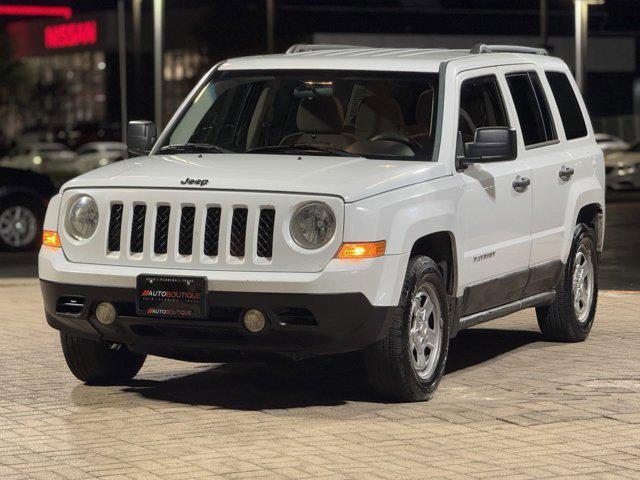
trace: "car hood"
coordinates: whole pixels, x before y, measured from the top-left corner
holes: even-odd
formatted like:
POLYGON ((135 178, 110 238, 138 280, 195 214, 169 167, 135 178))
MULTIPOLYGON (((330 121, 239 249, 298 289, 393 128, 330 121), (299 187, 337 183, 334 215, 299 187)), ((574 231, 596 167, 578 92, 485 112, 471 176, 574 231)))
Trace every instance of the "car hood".
POLYGON ((182 155, 156 155, 126 160, 91 171, 66 183, 62 189, 94 187, 147 188, 191 188, 217 190, 262 191, 322 194, 340 196, 347 202, 355 201, 391 190, 437 178, 447 174, 444 165, 433 162, 376 160, 363 158, 295 155, 229 154, 186 154, 182 155), (206 185, 184 183, 187 179, 206 180, 206 185))
POLYGON ((640 153, 636 152, 619 152, 615 153, 612 153, 605 156, 605 167, 621 167, 634 165, 640 163, 640 153))

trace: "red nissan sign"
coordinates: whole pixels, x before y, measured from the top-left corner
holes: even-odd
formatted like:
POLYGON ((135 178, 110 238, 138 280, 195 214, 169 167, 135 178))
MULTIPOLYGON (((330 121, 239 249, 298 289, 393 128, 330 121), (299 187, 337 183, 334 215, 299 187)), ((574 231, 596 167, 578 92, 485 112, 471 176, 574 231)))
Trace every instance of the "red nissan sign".
POLYGON ((94 19, 90 21, 77 22, 46 26, 44 32, 44 43, 46 49, 55 49, 73 47, 88 45, 93 45, 97 43, 97 23, 94 19))

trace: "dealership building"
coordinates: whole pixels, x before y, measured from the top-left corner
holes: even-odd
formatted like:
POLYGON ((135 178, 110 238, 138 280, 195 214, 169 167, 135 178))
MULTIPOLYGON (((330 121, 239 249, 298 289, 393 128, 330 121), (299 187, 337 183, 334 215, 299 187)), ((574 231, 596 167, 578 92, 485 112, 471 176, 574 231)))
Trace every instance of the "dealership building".
MULTIPOLYGON (((93 14, 74 15, 71 19, 43 19, 14 21, 7 25, 7 32, 12 43, 14 55, 25 63, 35 84, 32 105, 18 112, 17 123, 25 129, 51 128, 58 129, 80 126, 87 128, 106 128, 118 132, 120 119, 120 86, 118 47, 118 26, 116 12, 97 12, 93 14)), ((163 84, 165 117, 174 111, 198 78, 210 65, 207 55, 196 47, 174 46, 169 42, 164 52, 163 84)), ((129 34, 127 40, 128 113, 130 117, 153 118, 153 61, 149 42, 144 42, 146 48, 137 50, 131 41, 131 29, 127 28, 129 34)))
MULTIPOLYGON (((22 129, 59 128, 82 125, 111 129, 117 136, 121 120, 117 14, 113 3, 113 10, 87 11, 64 18, 21 18, 7 24, 6 30, 14 46, 15 55, 24 60, 31 70, 35 85, 32 106, 15 113, 20 117, 10 125, 19 125, 22 129)), ((197 2, 186 0, 182 2, 166 2, 163 63, 163 118, 165 122, 203 73, 219 60, 230 57, 265 52, 267 48, 263 2, 197 2)), ((409 31, 398 33, 392 16, 387 16, 384 25, 374 24, 371 18, 358 14, 359 21, 348 25, 337 23, 338 13, 328 8, 311 16, 304 6, 296 7, 293 3, 280 5, 276 22, 276 51, 283 51, 290 43, 307 42, 350 44, 370 46, 470 48, 475 43, 521 44, 539 46, 540 40, 532 27, 527 35, 507 35, 513 28, 498 22, 498 16, 490 17, 494 34, 484 35, 479 27, 472 33, 454 36, 439 30, 446 30, 446 8, 436 15, 416 16, 430 22, 424 29, 434 31, 428 34, 409 31)), ((590 35, 585 98, 592 117, 640 114, 640 93, 638 41, 632 34, 594 32, 590 35)), ((136 25, 130 8, 135 2, 127 2, 126 25, 127 119, 154 119, 154 104, 152 2, 145 0, 136 25)), ((572 28, 566 29, 567 35, 549 35, 548 47, 572 67, 574 56, 572 28)))

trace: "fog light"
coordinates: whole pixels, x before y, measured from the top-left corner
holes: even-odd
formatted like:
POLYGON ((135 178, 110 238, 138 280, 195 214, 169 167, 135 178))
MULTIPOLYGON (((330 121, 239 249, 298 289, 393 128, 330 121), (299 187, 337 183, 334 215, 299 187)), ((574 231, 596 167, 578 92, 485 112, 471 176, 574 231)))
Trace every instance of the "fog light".
POLYGON ((112 303, 108 302, 101 302, 96 309, 96 316, 99 322, 104 325, 110 325, 115 321, 117 316, 117 312, 115 307, 112 303))
POLYGON ((259 310, 255 309, 251 309, 246 311, 243 317, 243 323, 245 328, 249 331, 253 333, 257 333, 261 331, 265 328, 266 324, 266 319, 264 314, 259 310))

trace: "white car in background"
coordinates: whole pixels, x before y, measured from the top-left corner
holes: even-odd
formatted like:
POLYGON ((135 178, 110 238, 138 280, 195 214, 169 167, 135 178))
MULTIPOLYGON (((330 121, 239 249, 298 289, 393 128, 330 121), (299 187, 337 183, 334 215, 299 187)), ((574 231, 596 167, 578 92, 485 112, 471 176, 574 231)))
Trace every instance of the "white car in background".
POLYGON ((124 143, 118 142, 92 142, 84 144, 76 152, 78 156, 73 165, 74 174, 79 175, 124 159, 128 157, 127 147, 124 143))
POLYGON ((631 145, 625 141, 615 136, 609 134, 603 133, 598 133, 594 134, 597 145, 602 149, 605 154, 609 152, 622 151, 629 149, 631 145))
POLYGON ((71 150, 63 144, 51 142, 37 142, 28 144, 19 144, 11 150, 2 160, 0 164, 4 167, 8 167, 23 170, 31 171, 42 174, 51 178, 54 183, 60 184, 64 180, 70 179, 69 172, 76 158, 76 153, 71 150))
POLYGON ((76 154, 66 146, 60 143, 48 142, 35 142, 37 143, 19 144, 12 149, 8 153, 2 160, 2 166, 9 167, 25 170, 31 170, 40 173, 47 173, 48 170, 57 169, 63 165, 68 167, 70 161, 76 159, 76 154))
POLYGON ((606 183, 607 187, 613 190, 621 190, 640 189, 640 141, 626 151, 614 152, 607 154, 605 158, 606 183))

